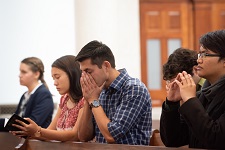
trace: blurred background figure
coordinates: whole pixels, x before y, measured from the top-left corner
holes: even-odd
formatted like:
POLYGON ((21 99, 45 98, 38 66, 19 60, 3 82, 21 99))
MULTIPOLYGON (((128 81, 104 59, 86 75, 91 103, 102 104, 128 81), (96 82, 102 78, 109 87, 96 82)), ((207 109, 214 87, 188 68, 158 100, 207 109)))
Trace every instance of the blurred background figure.
POLYGON ((35 57, 28 57, 21 61, 20 68, 20 73, 19 77, 20 81, 20 84, 27 87, 29 89, 22 96, 19 102, 19 104, 17 108, 15 113, 24 118, 30 118, 34 121, 40 126, 44 127, 48 127, 52 119, 52 118, 54 107, 52 96, 44 79, 44 66, 42 62, 39 58, 35 57))
POLYGON ((26 86, 28 90, 22 96, 20 100, 15 113, 24 118, 30 118, 36 122, 39 126, 46 127, 51 123, 54 107, 52 96, 44 79, 44 66, 42 62, 39 58, 35 57, 28 57, 21 61, 20 68, 20 73, 19 77, 20 83, 22 86, 26 86))

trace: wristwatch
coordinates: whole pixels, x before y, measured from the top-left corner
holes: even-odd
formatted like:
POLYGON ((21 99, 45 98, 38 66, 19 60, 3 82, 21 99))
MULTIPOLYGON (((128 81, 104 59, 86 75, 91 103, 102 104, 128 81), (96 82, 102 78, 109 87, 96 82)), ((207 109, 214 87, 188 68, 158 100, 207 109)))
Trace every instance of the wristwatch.
POLYGON ((101 106, 99 102, 99 100, 92 100, 94 101, 90 103, 90 107, 92 108, 96 108, 100 106, 101 106))

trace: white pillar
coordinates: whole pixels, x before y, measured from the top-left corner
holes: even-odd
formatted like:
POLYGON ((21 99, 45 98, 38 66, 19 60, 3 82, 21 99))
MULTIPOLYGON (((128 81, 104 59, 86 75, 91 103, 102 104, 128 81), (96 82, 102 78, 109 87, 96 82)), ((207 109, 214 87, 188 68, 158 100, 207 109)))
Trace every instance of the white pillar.
POLYGON ((77 54, 84 45, 93 40, 98 40, 109 46, 113 52, 115 56, 116 64, 116 69, 126 68, 129 74, 135 77, 140 77, 140 46, 139 11, 139 0, 75 0, 75 5, 76 27, 76 42, 77 54))

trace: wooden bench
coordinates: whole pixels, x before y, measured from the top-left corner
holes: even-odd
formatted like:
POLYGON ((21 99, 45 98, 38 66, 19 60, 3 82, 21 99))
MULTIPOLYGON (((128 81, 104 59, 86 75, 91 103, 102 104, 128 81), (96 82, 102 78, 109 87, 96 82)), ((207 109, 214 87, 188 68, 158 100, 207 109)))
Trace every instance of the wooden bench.
POLYGON ((153 129, 152 131, 152 135, 150 139, 150 146, 165 146, 162 141, 160 135, 160 133, 158 129, 153 129))

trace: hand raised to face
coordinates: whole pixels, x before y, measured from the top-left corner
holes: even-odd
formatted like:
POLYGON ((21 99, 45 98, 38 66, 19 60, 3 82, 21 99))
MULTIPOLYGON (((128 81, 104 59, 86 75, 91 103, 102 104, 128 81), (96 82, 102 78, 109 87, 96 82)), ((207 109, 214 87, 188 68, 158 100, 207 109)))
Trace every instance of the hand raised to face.
POLYGON ((167 94, 167 99, 170 101, 176 102, 181 100, 180 91, 179 87, 176 82, 175 83, 176 78, 174 79, 169 82, 168 81, 166 86, 167 94))
POLYGON ((189 99, 196 96, 196 85, 191 75, 189 73, 188 75, 186 71, 182 71, 184 72, 178 74, 177 79, 175 81, 178 86, 179 86, 180 92, 181 97, 183 102, 185 102, 189 99))
POLYGON ((82 90, 84 98, 84 99, 88 101, 88 103, 91 103, 93 100, 98 99, 103 87, 104 87, 104 83, 101 87, 98 87, 98 86, 93 78, 89 73, 83 72, 81 77, 80 80, 82 90))

